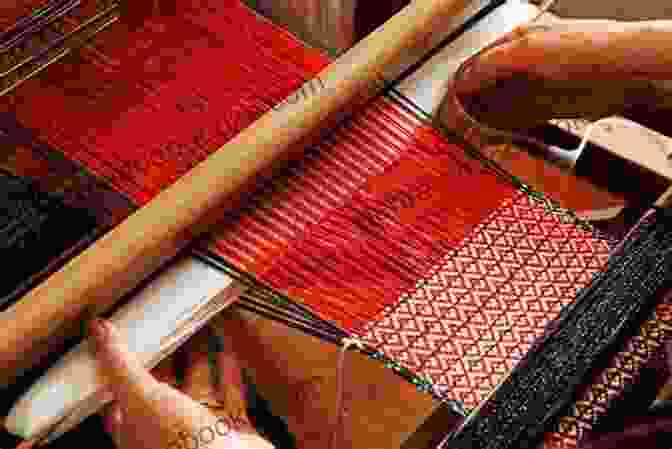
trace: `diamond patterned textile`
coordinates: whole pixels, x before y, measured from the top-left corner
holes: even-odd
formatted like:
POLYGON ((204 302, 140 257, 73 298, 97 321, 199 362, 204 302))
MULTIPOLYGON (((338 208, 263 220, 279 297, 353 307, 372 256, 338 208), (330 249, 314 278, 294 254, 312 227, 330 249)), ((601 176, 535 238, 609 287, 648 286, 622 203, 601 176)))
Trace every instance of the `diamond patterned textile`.
POLYGON ((591 429, 605 414, 610 403, 621 396, 626 386, 633 384, 636 380, 642 368, 653 361, 656 354, 663 350, 662 344, 672 336, 672 295, 667 294, 663 301, 659 304, 652 315, 640 326, 639 331, 624 344, 622 350, 611 360, 606 368, 597 373, 591 384, 586 387, 584 391, 580 393, 577 400, 569 413, 561 418, 556 429, 552 429, 545 435, 544 449, 569 449, 576 448, 578 443, 588 436, 591 429))
POLYGON ((557 316, 562 307, 572 302, 577 291, 589 283, 593 275, 606 264, 610 251, 608 243, 550 213, 531 197, 523 193, 495 211, 464 239, 454 252, 445 257, 443 263, 410 294, 393 307, 388 307, 381 317, 361 334, 361 338, 375 348, 414 371, 431 379, 446 399, 459 400, 467 407, 475 407, 488 396, 543 332, 547 323, 557 316))

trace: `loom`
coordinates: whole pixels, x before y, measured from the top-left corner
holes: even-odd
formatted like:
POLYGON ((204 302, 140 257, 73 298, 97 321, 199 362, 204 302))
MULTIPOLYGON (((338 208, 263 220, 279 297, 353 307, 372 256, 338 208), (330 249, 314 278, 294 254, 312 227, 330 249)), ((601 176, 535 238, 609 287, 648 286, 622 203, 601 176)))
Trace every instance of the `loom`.
MULTIPOLYGON (((236 1, 183 0, 164 7, 163 14, 125 2, 83 0, 46 2, 36 14, 26 15, 35 5, 27 1, 8 22, 16 24, 2 35, 0 137, 10 150, 3 163, 3 188, 22 201, 8 231, 9 251, 39 247, 38 257, 18 268, 2 295, 9 307, 0 314, 0 378, 5 387, 76 335, 83 317, 109 312, 118 300, 181 252, 181 272, 209 271, 214 288, 181 330, 146 358, 150 367, 231 302, 333 342, 354 334, 366 343, 365 351, 459 411, 474 410, 461 435, 503 383, 551 322, 574 302, 577 290, 590 284, 592 275, 606 267, 612 249, 577 218, 490 161, 460 136, 434 127, 417 103, 422 95, 441 96, 446 92, 422 92, 423 74, 432 71, 431 50, 453 40, 473 19, 497 7, 497 3, 456 1, 414 2, 370 36, 332 61, 327 54, 308 47, 236 1), (212 60, 229 61, 231 48, 223 37, 237 36, 236 57, 224 70, 212 69, 212 60), (40 240, 50 226, 67 229, 57 245, 42 245, 40 240), (412 316, 427 317, 426 335, 403 328, 412 316), (35 110, 35 97, 50 106, 35 110), (481 194, 475 199, 470 193, 476 184, 481 194), (187 72, 199 73, 197 86, 187 72), (14 224, 31 218, 30 226, 14 224)), ((671 304, 667 298, 643 307, 630 332, 586 384, 573 408, 555 415, 546 428, 546 445, 562 442, 572 445, 637 381, 640 371, 654 359, 669 330, 671 304), (626 373, 614 381, 614 369, 626 373)), ((40 429, 13 427, 26 438, 37 438, 48 427, 50 442, 99 407, 105 400, 98 396, 65 422, 35 423, 40 429)))

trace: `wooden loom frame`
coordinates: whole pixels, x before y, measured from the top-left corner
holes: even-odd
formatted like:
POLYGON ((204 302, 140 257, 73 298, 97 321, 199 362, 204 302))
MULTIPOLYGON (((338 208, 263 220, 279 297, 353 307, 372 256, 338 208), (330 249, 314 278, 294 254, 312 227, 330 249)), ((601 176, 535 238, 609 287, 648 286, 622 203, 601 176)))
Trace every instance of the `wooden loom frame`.
POLYGON ((334 124, 342 117, 383 89, 379 79, 395 79, 406 68, 424 55, 427 44, 432 42, 434 32, 443 22, 457 15, 467 7, 468 0, 444 0, 422 1, 416 0, 379 29, 340 57, 319 75, 326 87, 304 101, 293 104, 288 103, 269 112, 225 145, 228 151, 218 151, 107 234, 0 315, 0 360, 3 367, 0 383, 6 385, 22 372, 33 365, 49 351, 49 346, 71 334, 74 329, 64 329, 64 324, 79 321, 85 309, 94 314, 103 313, 150 274, 175 255, 215 222, 222 205, 235 205, 235 198, 257 173, 268 171, 291 156, 285 152, 291 146, 319 137, 319 131, 334 124), (244 150, 254 147, 254 152, 244 150))
MULTIPOLYGON (((402 61, 400 66, 403 68, 407 68, 411 63, 415 57, 424 54, 424 48, 420 47, 417 52, 410 61, 402 61)), ((376 92, 370 92, 366 91, 364 96, 355 95, 357 103, 366 101, 367 97, 371 96, 376 92)), ((376 72, 372 72, 372 79, 374 84, 373 88, 381 88, 385 86, 379 84, 379 80, 376 75, 376 72)), ((74 41, 79 44, 84 43, 84 39, 79 41, 74 41)), ((452 18, 452 14, 448 15, 447 14, 447 18, 452 18)), ((437 39, 440 38, 440 33, 437 33, 437 39)), ((364 85, 367 89, 370 86, 366 84, 364 85)), ((354 81, 359 81, 358 79, 354 81)), ((351 104, 347 106, 352 106, 351 104)), ((386 74, 387 77, 387 71, 386 74)))

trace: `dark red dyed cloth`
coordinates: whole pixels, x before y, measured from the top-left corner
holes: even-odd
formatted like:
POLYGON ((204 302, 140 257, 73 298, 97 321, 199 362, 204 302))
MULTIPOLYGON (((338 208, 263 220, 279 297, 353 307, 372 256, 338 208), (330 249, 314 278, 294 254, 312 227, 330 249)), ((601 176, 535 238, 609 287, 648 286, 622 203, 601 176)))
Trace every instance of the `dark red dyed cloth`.
POLYGON ((0 171, 0 260, 3 260, 2 276, 0 276, 0 307, 34 284, 42 272, 47 271, 55 259, 72 247, 76 247, 88 235, 92 234, 97 224, 86 209, 75 209, 65 206, 60 200, 41 192, 25 180, 0 171))
MULTIPOLYGON (((407 290, 490 212, 516 193, 514 188, 483 168, 480 162, 467 158, 461 148, 450 143, 398 103, 388 98, 379 98, 341 126, 287 171, 259 189, 251 207, 224 216, 212 249, 233 264, 310 306, 324 317, 350 330, 363 327, 407 290)), ((235 1, 183 0, 177 17, 159 17, 134 30, 117 25, 102 33, 95 44, 20 87, 5 106, 22 125, 33 130, 40 139, 105 182, 139 207, 324 68, 330 60, 235 1)))
POLYGON ((133 210, 133 206, 122 196, 91 176, 84 170, 42 142, 38 141, 30 130, 18 124, 11 114, 0 113, 0 144, 3 149, 0 160, 0 258, 6 262, 0 282, 0 308, 8 305, 111 227, 116 224, 133 210))

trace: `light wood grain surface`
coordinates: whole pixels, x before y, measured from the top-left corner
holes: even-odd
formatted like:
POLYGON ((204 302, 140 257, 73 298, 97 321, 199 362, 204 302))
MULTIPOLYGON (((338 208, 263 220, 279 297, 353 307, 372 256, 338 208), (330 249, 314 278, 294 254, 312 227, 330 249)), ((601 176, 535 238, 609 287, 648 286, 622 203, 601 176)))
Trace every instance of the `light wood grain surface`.
POLYGON ((55 346, 78 331, 78 321, 86 307, 90 313, 102 313, 217 221, 223 207, 232 207, 239 192, 253 182, 255 176, 267 171, 294 152, 302 150, 305 144, 383 88, 381 79, 394 79, 407 67, 419 59, 436 38, 436 31, 448 20, 461 12, 469 0, 416 0, 388 21, 385 25, 350 49, 318 75, 326 87, 298 102, 287 102, 264 115, 208 158, 103 237, 11 307, 0 314, 0 385, 6 385, 28 368, 34 365, 55 346))
MULTIPOLYGON (((225 311, 210 323, 220 331, 250 371, 261 395, 270 402, 274 413, 285 418, 289 429, 297 437, 297 446, 303 449, 326 449, 335 414, 336 390, 336 368, 339 348, 276 322, 261 318, 244 311, 225 311)), ((398 448, 432 413, 439 406, 429 395, 418 392, 414 386, 377 362, 353 351, 346 355, 344 400, 345 416, 337 448, 342 449, 385 449, 398 448)))

